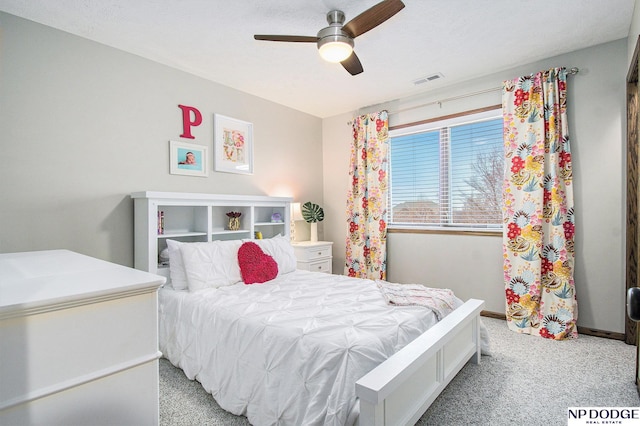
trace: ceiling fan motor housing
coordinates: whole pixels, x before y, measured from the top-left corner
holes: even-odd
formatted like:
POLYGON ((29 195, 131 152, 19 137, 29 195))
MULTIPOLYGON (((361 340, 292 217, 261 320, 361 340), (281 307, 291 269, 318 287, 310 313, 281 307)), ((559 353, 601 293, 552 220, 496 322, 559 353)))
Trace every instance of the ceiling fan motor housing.
POLYGON ((317 46, 320 51, 323 58, 332 62, 340 62, 348 57, 352 52, 354 44, 353 38, 341 29, 345 19, 344 12, 337 10, 328 12, 327 19, 329 26, 322 29, 318 32, 317 37, 318 37, 317 46), (325 55, 323 55, 323 50, 325 50, 328 44, 332 44, 335 43, 340 43, 344 45, 343 50, 344 54, 341 56, 336 56, 335 59, 331 59, 325 55))

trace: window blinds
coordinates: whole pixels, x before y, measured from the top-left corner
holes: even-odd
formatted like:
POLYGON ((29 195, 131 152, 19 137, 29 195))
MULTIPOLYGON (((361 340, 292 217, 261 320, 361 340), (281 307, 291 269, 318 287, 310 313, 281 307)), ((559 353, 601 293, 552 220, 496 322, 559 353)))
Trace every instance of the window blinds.
POLYGON ((437 226, 494 227, 502 225, 501 217, 503 162, 502 118, 492 118, 395 136, 391 137, 390 172, 390 214, 389 221, 390 225, 437 226))

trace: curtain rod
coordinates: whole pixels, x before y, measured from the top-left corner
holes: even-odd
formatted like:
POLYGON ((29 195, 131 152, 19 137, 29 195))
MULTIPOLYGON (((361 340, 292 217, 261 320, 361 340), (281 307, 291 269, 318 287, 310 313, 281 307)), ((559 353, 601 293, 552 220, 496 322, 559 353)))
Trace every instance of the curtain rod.
MULTIPOLYGON (((500 90, 502 90, 502 86, 496 87, 482 90, 470 93, 447 98, 436 101, 429 102, 415 106, 410 107, 387 113, 390 115, 392 115, 411 110, 421 108, 427 106, 436 104, 440 105, 445 102, 475 96, 500 90)), ((573 67, 568 70, 567 75, 575 75, 579 73, 579 68, 573 67)), ((353 120, 347 122, 348 126, 353 124, 353 120)))

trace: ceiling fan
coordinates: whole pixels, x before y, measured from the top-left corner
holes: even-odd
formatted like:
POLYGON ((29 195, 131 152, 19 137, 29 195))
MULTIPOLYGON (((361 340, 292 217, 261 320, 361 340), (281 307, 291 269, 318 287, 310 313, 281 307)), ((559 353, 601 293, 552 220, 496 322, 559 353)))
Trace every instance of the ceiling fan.
POLYGON ((345 69, 353 76, 363 72, 362 64, 353 49, 355 38, 376 27, 389 19, 405 7, 404 3, 399 0, 385 0, 368 9, 344 25, 345 15, 341 10, 333 10, 327 13, 327 19, 329 26, 320 30, 316 36, 272 35, 254 35, 254 39, 268 41, 289 42, 316 43, 322 58, 330 62, 340 62, 345 69))

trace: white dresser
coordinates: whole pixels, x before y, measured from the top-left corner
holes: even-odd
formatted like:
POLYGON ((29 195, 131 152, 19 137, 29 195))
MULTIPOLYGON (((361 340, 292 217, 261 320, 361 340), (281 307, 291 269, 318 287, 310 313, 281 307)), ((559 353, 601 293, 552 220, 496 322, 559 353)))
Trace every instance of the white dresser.
POLYGON ((332 273, 332 242, 322 241, 313 242, 309 241, 301 241, 292 243, 297 261, 297 268, 304 270, 329 273, 332 273))
POLYGON ((158 349, 157 306, 157 290, 164 281, 163 277, 64 250, 0 254, 0 425, 157 425, 159 421, 158 349))

